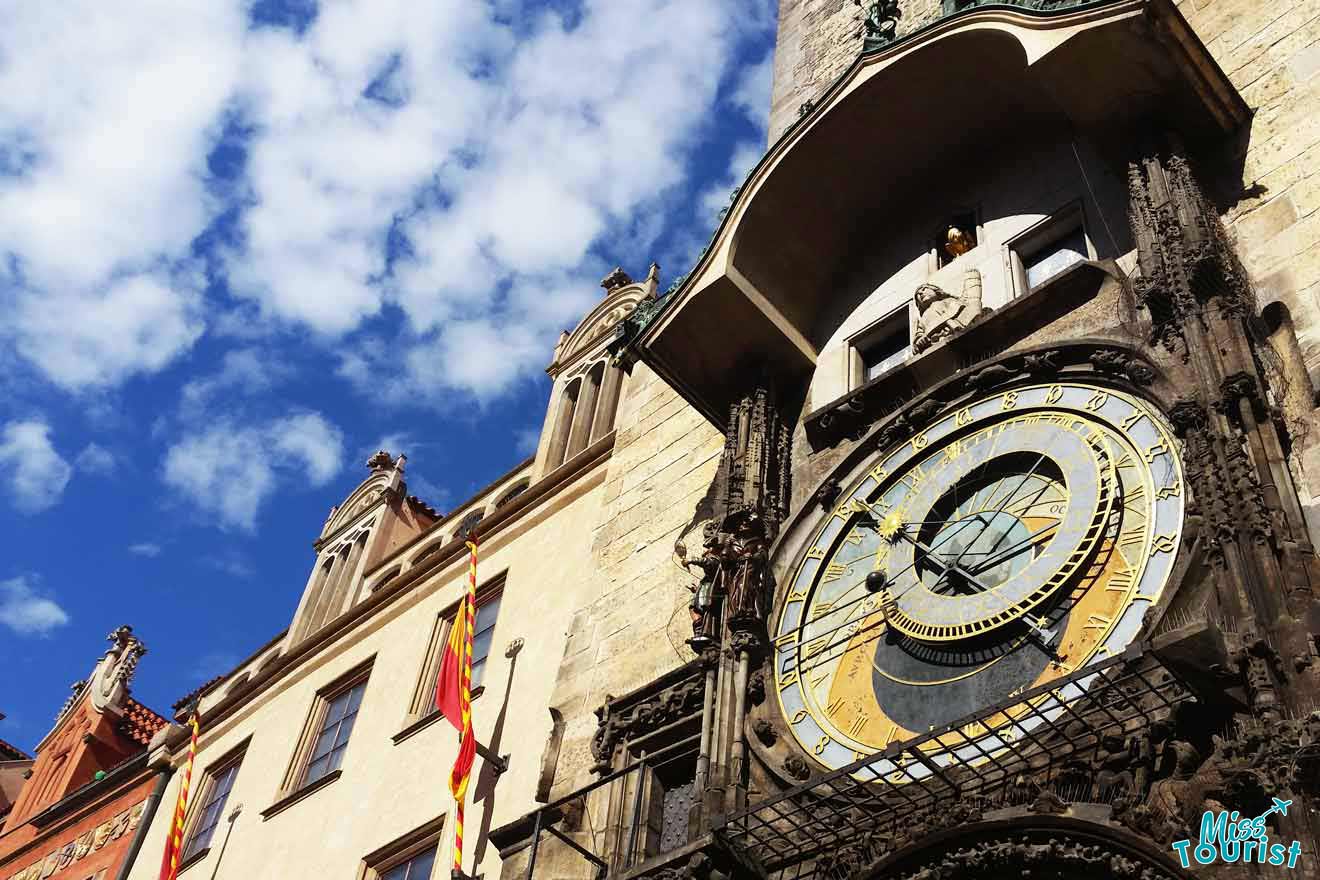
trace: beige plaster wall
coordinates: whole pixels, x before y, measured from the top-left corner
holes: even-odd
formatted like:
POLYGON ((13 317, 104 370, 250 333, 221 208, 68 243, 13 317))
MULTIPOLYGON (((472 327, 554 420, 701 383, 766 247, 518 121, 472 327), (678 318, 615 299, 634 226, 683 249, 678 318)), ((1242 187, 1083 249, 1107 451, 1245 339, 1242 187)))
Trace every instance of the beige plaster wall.
MULTIPOLYGON (((243 804, 218 876, 322 880, 354 878, 364 855, 453 809, 446 782, 456 751, 456 732, 444 721, 437 722, 395 745, 390 738, 401 731, 437 615, 458 601, 466 587, 466 559, 458 559, 329 645, 232 715, 204 730, 199 743, 198 773, 245 739, 251 739, 226 809, 243 804), (275 801, 317 690, 374 654, 375 660, 343 764, 341 778, 263 822, 260 812, 275 801)), ((480 829, 505 823, 532 809, 541 753, 551 723, 546 709, 574 612, 603 591, 590 563, 594 525, 602 515, 604 465, 583 476, 484 544, 480 573, 483 581, 507 569, 507 581, 485 677, 486 692, 473 704, 478 738, 512 757, 511 767, 490 793, 478 787, 466 819, 467 868, 473 870, 473 847, 480 844, 480 829), (525 641, 514 665, 504 655, 505 647, 517 637, 525 641), (506 712, 501 737, 491 740, 500 712, 506 712)), ((175 775, 130 876, 154 880, 181 774, 175 775)), ((183 875, 209 878, 215 868, 224 828, 223 821, 209 856, 183 875)), ((474 871, 496 877, 500 867, 495 848, 487 846, 474 871)), ((452 825, 446 821, 440 864, 447 865, 452 825)))

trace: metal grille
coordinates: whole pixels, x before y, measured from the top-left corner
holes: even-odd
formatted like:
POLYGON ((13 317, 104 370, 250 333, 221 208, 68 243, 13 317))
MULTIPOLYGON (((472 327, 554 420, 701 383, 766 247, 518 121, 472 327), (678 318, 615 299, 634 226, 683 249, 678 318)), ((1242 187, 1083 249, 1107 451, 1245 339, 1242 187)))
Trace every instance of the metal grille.
POLYGON ((816 860, 867 833, 886 833, 919 813, 971 796, 1000 800, 1021 775, 1048 781, 1071 756, 1093 748, 1100 736, 1137 729, 1167 714, 1178 704, 1194 698, 1191 688, 1142 644, 1125 652, 907 742, 858 761, 731 816, 720 834, 739 854, 778 880, 797 880, 818 875, 816 860), (993 730, 987 721, 1007 715, 1014 720, 993 730), (943 745, 937 757, 926 753, 937 741, 943 745), (1003 733, 1011 733, 1012 747, 1003 747, 1003 733))

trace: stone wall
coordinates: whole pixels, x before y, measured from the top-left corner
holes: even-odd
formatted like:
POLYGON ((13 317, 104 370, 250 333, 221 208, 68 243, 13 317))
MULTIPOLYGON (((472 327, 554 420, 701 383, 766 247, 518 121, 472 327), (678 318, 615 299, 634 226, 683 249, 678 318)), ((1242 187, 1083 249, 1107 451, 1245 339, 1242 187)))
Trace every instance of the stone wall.
MULTIPOLYGON (((798 117, 799 108, 805 101, 814 100, 848 68, 861 51, 863 11, 853 0, 781 0, 780 5, 769 127, 769 142, 773 143, 798 117)), ((942 0, 903 0, 897 34, 902 36, 928 23, 941 14, 942 0)))
POLYGON ((602 492, 602 513, 592 541, 592 560, 602 592, 574 614, 551 703, 564 717, 565 729, 552 795, 561 796, 591 780, 590 740, 596 729, 594 711, 609 695, 622 696, 693 658, 684 641, 692 634, 687 606, 694 577, 680 567, 673 551, 676 540, 684 540, 692 556, 699 555, 701 525, 709 515, 706 499, 719 462, 724 437, 644 364, 634 366, 618 416, 615 447, 602 492))

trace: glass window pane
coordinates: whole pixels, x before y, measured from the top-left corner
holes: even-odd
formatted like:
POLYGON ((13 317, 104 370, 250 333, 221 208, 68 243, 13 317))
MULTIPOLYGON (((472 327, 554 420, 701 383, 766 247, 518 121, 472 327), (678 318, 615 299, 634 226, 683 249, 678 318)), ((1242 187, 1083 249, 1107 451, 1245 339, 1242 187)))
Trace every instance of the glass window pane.
POLYGON ((497 598, 478 606, 475 622, 476 632, 481 632, 494 627, 501 599, 497 598))
POLYGON ((328 731, 324 731, 319 735, 311 756, 311 760, 314 761, 322 757, 335 746, 334 734, 337 729, 337 726, 328 731))
POLYGON ((318 780, 329 771, 328 756, 314 760, 309 764, 305 784, 310 784, 318 780))
POLYGON ((349 698, 351 692, 346 692, 335 697, 329 702, 322 728, 325 729, 334 725, 341 719, 346 712, 349 698))
POLYGON ((407 880, 429 880, 432 872, 436 851, 431 849, 413 858, 409 863, 409 868, 407 880))
POLYGON ((336 748, 330 752, 328 756, 327 773, 332 772, 339 769, 341 765, 343 756, 346 749, 346 744, 336 748))
POLYGON ((348 710, 346 714, 351 713, 356 713, 361 704, 365 688, 365 681, 355 686, 348 694, 348 710))
POLYGON ((484 670, 486 661, 484 657, 478 661, 474 659, 473 665, 471 670, 470 687, 474 690, 480 686, 484 675, 484 670))
POLYGON ((1089 258, 1083 229, 1078 228, 1046 247, 1023 258, 1023 262, 1029 288, 1034 288, 1073 265, 1089 258))
POLYGON ((474 665, 479 660, 485 659, 488 656, 493 638, 493 630, 487 630, 476 635, 473 641, 472 657, 474 665))
POLYGON ((334 747, 340 747, 347 743, 355 722, 356 714, 346 718, 339 727, 334 742, 334 747))

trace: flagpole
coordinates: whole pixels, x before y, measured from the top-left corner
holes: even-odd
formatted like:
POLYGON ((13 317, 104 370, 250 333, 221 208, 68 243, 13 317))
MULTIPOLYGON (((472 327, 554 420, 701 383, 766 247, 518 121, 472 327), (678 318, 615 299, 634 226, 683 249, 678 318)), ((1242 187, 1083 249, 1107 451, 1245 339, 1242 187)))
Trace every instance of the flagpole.
POLYGON ((195 705, 189 717, 191 732, 189 749, 185 772, 176 803, 175 815, 168 833, 160 876, 160 880, 175 880, 178 871, 179 859, 182 851, 184 823, 185 822, 190 786, 196 753, 199 728, 198 710, 195 705))
MULTIPOLYGON (((478 548, 475 540, 467 540, 466 545, 469 550, 469 571, 468 588, 462 611, 465 621, 465 639, 460 696, 463 729, 460 739, 473 736, 471 713, 471 690, 470 686, 475 618, 478 548)), ((466 778, 456 796, 454 850, 454 860, 452 874, 453 880, 460 880, 464 877, 462 869, 464 817, 467 783, 466 778)))

